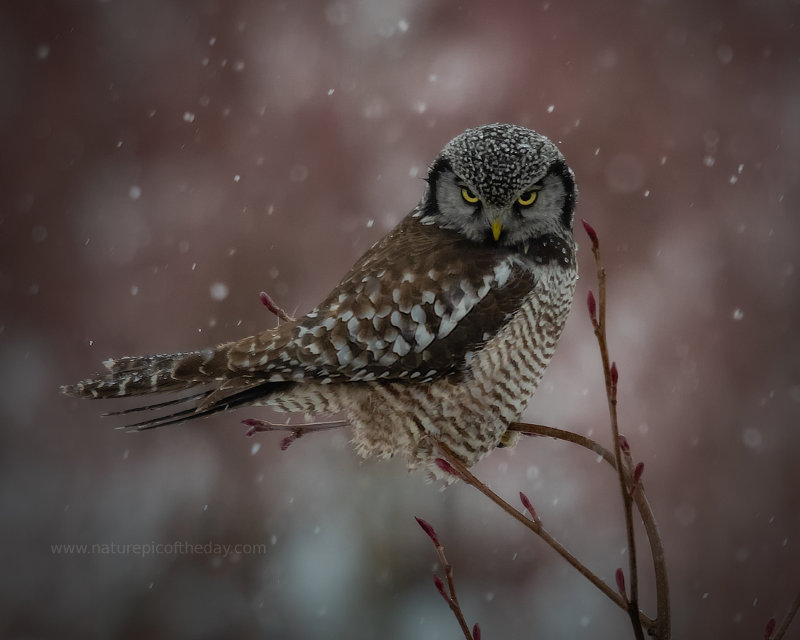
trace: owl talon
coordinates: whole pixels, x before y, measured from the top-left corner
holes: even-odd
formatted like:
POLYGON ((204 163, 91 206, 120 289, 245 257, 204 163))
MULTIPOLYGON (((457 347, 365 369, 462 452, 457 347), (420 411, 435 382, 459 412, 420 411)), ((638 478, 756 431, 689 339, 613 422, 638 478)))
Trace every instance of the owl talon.
POLYGON ((507 429, 502 436, 496 448, 513 448, 518 443, 520 436, 519 432, 508 430, 507 429))

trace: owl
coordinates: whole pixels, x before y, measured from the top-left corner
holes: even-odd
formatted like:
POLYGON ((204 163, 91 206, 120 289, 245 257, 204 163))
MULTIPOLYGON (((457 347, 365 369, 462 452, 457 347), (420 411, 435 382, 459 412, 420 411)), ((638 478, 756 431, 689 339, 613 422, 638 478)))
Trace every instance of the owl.
POLYGON ((266 405, 278 411, 311 414, 342 412, 352 428, 354 446, 362 456, 404 456, 410 469, 425 468, 435 476, 442 474, 434 463, 441 443, 469 467, 501 443, 510 424, 518 420, 532 396, 555 349, 573 299, 577 276, 576 251, 572 230, 577 191, 573 173, 555 144, 534 130, 508 124, 493 124, 468 129, 449 142, 430 166, 421 202, 389 233, 368 250, 321 303, 305 315, 249 337, 190 352, 109 359, 103 363, 108 372, 60 389, 67 395, 88 398, 111 398, 195 389, 185 397, 141 407, 152 410, 184 403, 186 408, 129 426, 142 430, 182 422, 249 405, 266 405))

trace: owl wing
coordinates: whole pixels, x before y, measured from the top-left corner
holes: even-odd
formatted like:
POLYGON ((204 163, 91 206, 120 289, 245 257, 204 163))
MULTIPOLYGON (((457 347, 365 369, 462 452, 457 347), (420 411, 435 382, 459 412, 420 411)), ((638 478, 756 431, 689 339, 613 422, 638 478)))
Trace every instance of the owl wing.
POLYGON ((462 372, 468 354, 476 350, 499 331, 535 286, 532 273, 518 264, 510 253, 496 246, 481 246, 462 237, 457 232, 423 224, 411 214, 391 233, 371 248, 353 267, 326 299, 303 318, 233 344, 228 352, 228 366, 232 376, 251 377, 274 382, 312 381, 403 380, 425 381, 462 372))
POLYGON ((190 402, 196 406, 133 424, 129 428, 149 429, 194 419, 261 401, 269 395, 290 390, 296 383, 365 381, 374 380, 421 382, 462 374, 469 354, 478 350, 501 329, 535 287, 534 277, 511 252, 496 246, 484 246, 468 241, 456 232, 425 225, 410 215, 392 232, 371 248, 320 305, 303 317, 245 339, 196 352, 108 361, 111 374, 64 389, 68 393, 96 398, 185 389, 204 384, 216 384, 216 388, 166 402, 137 407, 119 413, 128 413, 190 402))

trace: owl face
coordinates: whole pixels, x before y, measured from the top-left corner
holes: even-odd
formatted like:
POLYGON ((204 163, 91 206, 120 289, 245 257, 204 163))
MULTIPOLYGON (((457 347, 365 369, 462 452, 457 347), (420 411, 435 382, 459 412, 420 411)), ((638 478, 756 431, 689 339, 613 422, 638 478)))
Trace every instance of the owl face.
POLYGON ((576 194, 574 178, 561 153, 550 140, 532 130, 512 125, 494 124, 467 130, 447 144, 431 167, 428 176, 428 188, 419 208, 421 221, 457 231, 474 242, 515 246, 548 234, 570 238, 576 194))

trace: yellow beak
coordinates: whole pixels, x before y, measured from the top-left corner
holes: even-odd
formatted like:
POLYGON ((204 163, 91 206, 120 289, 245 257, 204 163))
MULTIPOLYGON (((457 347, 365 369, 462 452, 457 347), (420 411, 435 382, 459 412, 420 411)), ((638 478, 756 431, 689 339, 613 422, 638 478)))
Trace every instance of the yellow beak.
POLYGON ((502 223, 499 218, 492 221, 491 226, 492 234, 496 242, 499 238, 502 230, 502 223))

